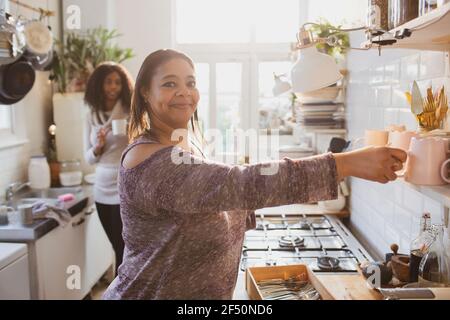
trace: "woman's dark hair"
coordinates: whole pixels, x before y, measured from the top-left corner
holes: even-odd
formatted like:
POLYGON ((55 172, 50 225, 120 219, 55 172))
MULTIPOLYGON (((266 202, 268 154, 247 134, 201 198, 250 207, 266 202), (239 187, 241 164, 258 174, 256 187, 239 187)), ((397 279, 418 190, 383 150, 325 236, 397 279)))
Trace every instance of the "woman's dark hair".
POLYGON ((95 113, 99 121, 100 121, 99 111, 105 111, 105 99, 103 90, 104 83, 107 76, 115 72, 120 76, 122 85, 122 90, 119 98, 125 111, 130 112, 131 99, 134 85, 134 81, 128 71, 120 64, 113 62, 105 62, 99 65, 98 65, 89 78, 87 85, 84 99, 86 104, 90 107, 93 113, 95 113))
MULTIPOLYGON (((162 65, 173 59, 181 59, 185 61, 195 70, 193 60, 184 53, 169 49, 154 51, 146 58, 142 65, 137 78, 131 105, 129 132, 129 139, 131 143, 140 137, 149 133, 150 127, 150 116, 148 112, 148 106, 145 98, 142 94, 143 90, 149 88, 152 80, 158 68, 162 65)), ((196 109, 190 121, 194 136, 201 144, 203 147, 204 142, 198 121, 198 114, 196 109)))

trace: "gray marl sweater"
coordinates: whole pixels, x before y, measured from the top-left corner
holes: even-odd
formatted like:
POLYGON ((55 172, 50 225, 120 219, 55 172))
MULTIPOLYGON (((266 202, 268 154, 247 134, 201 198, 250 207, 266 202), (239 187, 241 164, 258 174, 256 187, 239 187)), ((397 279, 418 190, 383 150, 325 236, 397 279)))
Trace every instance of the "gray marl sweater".
MULTIPOLYGON (((272 175, 261 175, 261 169, 267 167, 267 163, 244 166, 232 166, 201 159, 177 147, 170 146, 156 152, 133 169, 120 168, 119 187, 125 249, 123 262, 118 271, 118 275, 104 294, 103 299, 161 299, 188 300, 207 299, 211 300, 231 299, 235 288, 245 231, 255 227, 254 209, 299 203, 307 203, 337 198, 337 172, 334 156, 330 154, 299 160, 285 159, 275 163, 279 166, 277 173, 272 175), (197 160, 195 164, 172 162, 172 154, 181 155, 190 160, 197 160)), ((156 143, 145 138, 141 138, 132 144, 124 151, 124 155, 134 146, 145 143, 156 143)))

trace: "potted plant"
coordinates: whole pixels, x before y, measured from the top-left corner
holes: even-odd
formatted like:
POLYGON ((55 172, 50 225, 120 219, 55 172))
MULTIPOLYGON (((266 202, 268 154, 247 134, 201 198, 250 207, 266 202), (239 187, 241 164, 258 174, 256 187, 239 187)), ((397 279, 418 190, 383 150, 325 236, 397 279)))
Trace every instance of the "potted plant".
POLYGON ((119 63, 123 62, 134 57, 132 49, 127 48, 123 49, 118 46, 113 44, 114 39, 120 36, 116 30, 110 30, 100 27, 88 30, 84 33, 78 33, 72 32, 68 33, 63 41, 55 41, 58 48, 53 65, 52 73, 52 77, 57 87, 57 91, 61 93, 82 92, 85 88, 88 79, 93 70, 101 63, 107 61, 113 61, 119 63))
POLYGON ((62 41, 55 41, 57 48, 52 68, 51 78, 56 92, 53 96, 53 114, 56 127, 56 145, 58 161, 80 159, 84 173, 94 170, 83 160, 83 139, 85 120, 89 110, 84 103, 84 92, 89 77, 95 68, 104 61, 112 61, 121 63, 133 57, 132 49, 122 49, 113 42, 119 35, 116 30, 110 30, 101 27, 81 32, 69 32, 62 41))

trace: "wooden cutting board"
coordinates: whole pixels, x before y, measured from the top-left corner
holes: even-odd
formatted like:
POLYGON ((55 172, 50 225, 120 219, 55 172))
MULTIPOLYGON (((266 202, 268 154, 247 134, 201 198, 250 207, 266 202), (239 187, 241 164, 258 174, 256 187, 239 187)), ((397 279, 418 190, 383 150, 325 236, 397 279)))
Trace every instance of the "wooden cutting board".
POLYGON ((369 288, 365 281, 364 277, 358 274, 346 275, 341 274, 335 275, 328 275, 316 274, 316 276, 319 280, 325 287, 332 296, 337 300, 383 300, 383 296, 376 291, 369 288))

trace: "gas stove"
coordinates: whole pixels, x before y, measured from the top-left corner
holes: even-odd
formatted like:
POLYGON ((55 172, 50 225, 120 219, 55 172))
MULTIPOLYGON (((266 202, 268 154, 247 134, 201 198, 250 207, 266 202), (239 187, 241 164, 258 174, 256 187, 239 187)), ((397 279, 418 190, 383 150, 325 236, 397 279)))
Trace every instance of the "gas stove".
POLYGON ((343 224, 340 220, 335 217, 326 215, 286 215, 281 213, 267 215, 257 214, 257 228, 247 232, 244 243, 240 267, 243 272, 249 267, 270 266, 300 264, 307 264, 314 272, 341 273, 356 273, 358 263, 365 261, 373 261, 372 258, 343 224))

